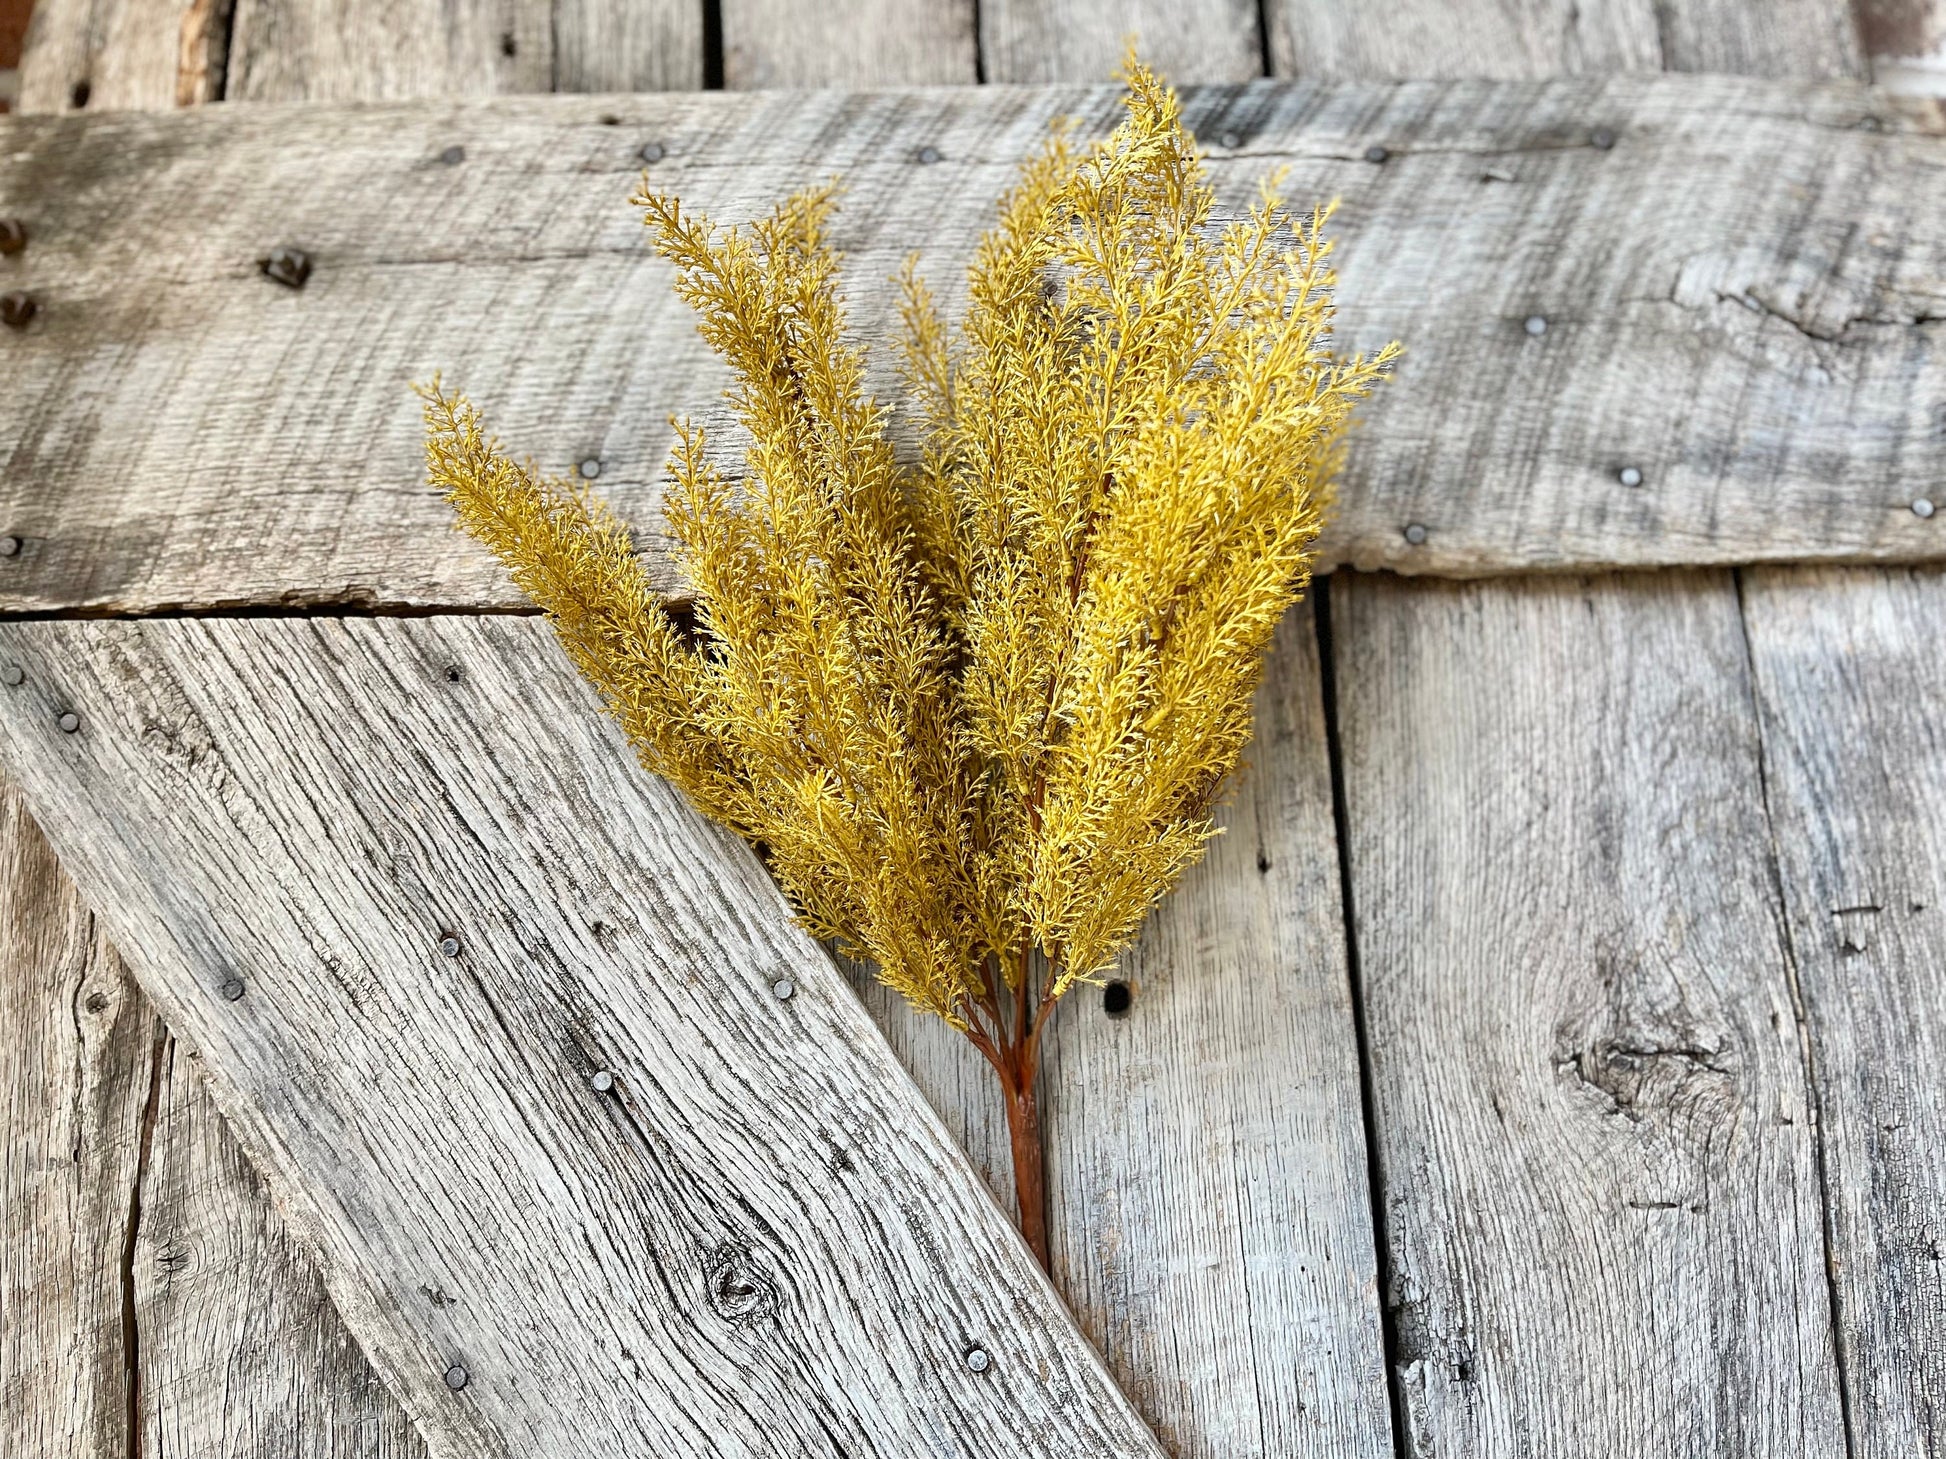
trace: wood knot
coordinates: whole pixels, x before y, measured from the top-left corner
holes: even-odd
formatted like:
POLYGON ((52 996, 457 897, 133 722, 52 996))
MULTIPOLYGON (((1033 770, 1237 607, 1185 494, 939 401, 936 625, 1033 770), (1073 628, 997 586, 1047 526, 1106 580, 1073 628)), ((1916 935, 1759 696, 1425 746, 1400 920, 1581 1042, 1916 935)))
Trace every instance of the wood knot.
POLYGON ((740 1327, 753 1326, 775 1315, 780 1301, 776 1285, 756 1264, 749 1249, 740 1242, 725 1242, 712 1249, 705 1257, 705 1298, 711 1310, 725 1321, 740 1327))

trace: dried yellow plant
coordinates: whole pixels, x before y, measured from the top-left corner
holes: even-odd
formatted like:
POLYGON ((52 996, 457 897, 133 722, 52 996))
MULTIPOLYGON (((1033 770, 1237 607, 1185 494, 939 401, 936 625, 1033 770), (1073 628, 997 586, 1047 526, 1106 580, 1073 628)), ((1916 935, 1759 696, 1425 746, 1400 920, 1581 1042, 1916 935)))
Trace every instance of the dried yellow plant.
POLYGON ((886 985, 963 1031, 995 1068, 1007 1104, 1023 1233, 1045 1265, 1044 1180, 1035 1086, 1042 1033, 1061 995, 1104 974, 1214 833, 1213 806, 1250 733, 1252 697, 1277 620, 1304 590, 1350 413, 1396 354, 1336 355, 1324 209, 1293 223, 1269 180, 1248 215, 1217 225, 1214 195, 1170 88, 1131 60, 1124 122, 1093 147, 1059 127, 1004 200, 970 267, 968 308, 955 336, 910 264, 901 281, 904 374, 925 418, 923 460, 902 464, 846 331, 836 255, 825 240, 832 190, 794 195, 753 227, 723 229, 647 187, 635 198, 708 342, 734 369, 733 407, 752 437, 743 484, 721 475, 697 426, 678 422, 666 508, 669 531, 694 594, 694 623, 680 625, 657 598, 624 526, 572 481, 548 478, 501 452, 470 403, 435 387, 425 394, 430 479, 554 622, 571 659, 601 691, 647 766, 757 846, 806 927, 875 965, 886 985))

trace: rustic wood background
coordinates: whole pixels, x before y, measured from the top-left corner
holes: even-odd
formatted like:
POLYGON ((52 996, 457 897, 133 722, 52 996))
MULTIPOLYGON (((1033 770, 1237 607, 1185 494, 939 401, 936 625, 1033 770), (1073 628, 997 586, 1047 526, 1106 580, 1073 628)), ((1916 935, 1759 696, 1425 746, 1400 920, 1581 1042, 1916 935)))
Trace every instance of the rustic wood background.
POLYGON ((0 1455, 377 1456, 618 1453, 1139 1454, 1190 1456, 1941 1456, 1946 1440, 1946 512, 1946 241, 1946 10, 1930 0, 1116 0, 649 0, 39 0, 0 144, 0 214, 27 229, 0 276, 39 310, 0 338, 0 1120, 0 1455), (1130 30, 1173 78, 1230 194, 1276 161, 1321 195, 1342 194, 1346 333, 1412 347, 1355 451, 1327 579, 1283 629, 1227 830, 1124 967, 1126 1013, 1084 995, 1060 1017, 1047 1066, 1056 1304, 979 1185, 1008 1200, 1000 1113, 969 1050, 847 969, 868 1022, 743 854, 642 779, 490 562, 452 537, 417 477, 407 380, 442 365, 550 463, 599 462, 601 486, 651 524, 664 413, 716 387, 621 201, 640 166, 730 215, 840 170, 857 317, 875 328, 891 262, 915 246, 948 284, 1012 161, 1051 115, 1111 116, 1103 79, 1130 30), (270 283, 258 262, 282 245, 312 257, 301 291, 270 283))

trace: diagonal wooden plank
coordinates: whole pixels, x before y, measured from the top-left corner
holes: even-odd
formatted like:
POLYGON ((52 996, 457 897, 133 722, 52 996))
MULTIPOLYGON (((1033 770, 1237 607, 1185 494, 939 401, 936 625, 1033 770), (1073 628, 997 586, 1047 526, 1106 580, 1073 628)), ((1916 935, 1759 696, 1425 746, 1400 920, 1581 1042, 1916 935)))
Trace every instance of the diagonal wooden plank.
POLYGON ((1355 927, 1369 1049, 1400 1404, 1409 1453, 1638 1456, 1647 1440, 1661 1453, 1829 1456, 1846 1451, 1824 1261, 1815 1131, 1770 860, 1749 675, 1733 587, 1726 574, 1469 584, 1333 581, 1332 604, 1355 927))
MULTIPOLYGON (((915 245, 949 288, 1015 164, 1054 114, 1079 112, 1093 131, 1114 119, 1113 91, 995 88, 888 93, 782 93, 333 109, 264 107, 0 123, 0 215, 23 217, 31 240, 4 272, 42 304, 30 327, 0 337, 16 397, 0 420, 0 532, 23 543, 0 563, 0 605, 34 609, 302 602, 505 605, 514 595, 483 551, 454 541, 419 476, 417 408, 404 386, 441 366, 489 406, 507 437, 555 466, 593 460, 622 510, 651 527, 672 410, 709 410, 722 381, 623 201, 651 147, 658 180, 729 216, 748 216, 788 189, 838 172, 851 186, 841 224, 859 333, 880 340, 892 328, 889 277, 915 245), (282 244, 308 249, 314 268, 302 291, 270 283, 256 263, 282 244), (227 207, 196 230, 177 226, 213 195, 227 207)), ((1357 347, 1402 337, 1411 351, 1357 442, 1328 556, 1340 563, 1457 575, 1608 563, 1865 558, 1924 561, 1946 544, 1946 514, 1922 520, 1909 504, 1937 487, 1938 295, 1946 245, 1927 221, 1946 204, 1946 140, 1932 115, 1863 91, 1707 77, 1436 85, 1284 84, 1194 92, 1187 103, 1226 196, 1241 201, 1267 166, 1288 162, 1298 196, 1342 195, 1343 340, 1357 347)))
POLYGON ((828 961, 789 921, 756 860, 641 772, 534 618, 13 624, 0 630, 0 654, 26 671, 0 703, 0 740, 55 842, 172 1027, 199 1047, 226 1115, 320 1265, 346 1322, 439 1455, 479 1450, 753 1453, 1126 1455, 1159 1452, 828 961))
POLYGON ((1946 1059, 1946 769, 1946 680, 1939 653, 1946 584, 1936 571, 1806 571, 1750 573, 1744 603, 1761 715, 1774 843, 1816 1075, 1836 1291, 1856 1459, 1946 1454, 1946 1084, 1939 1073, 1946 1059))

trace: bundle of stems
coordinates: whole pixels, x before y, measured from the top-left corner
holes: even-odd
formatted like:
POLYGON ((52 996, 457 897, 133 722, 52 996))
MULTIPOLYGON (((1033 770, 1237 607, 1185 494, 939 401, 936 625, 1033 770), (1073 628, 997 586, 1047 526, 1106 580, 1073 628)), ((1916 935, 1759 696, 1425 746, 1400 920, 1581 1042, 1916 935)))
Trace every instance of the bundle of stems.
POLYGON ((553 621, 568 655, 599 689, 648 767, 758 847, 804 926, 875 966, 884 983, 962 1032, 993 1067, 1007 1108, 1022 1233, 1046 1266, 1044 1151, 1036 1089, 1043 1035, 1062 996, 1103 977, 1214 832, 1213 807, 1250 734, 1252 698, 1277 619, 1303 592, 1350 414, 1395 358, 1395 345, 1363 357, 1334 354, 1325 208, 1294 223, 1267 180, 1253 209, 1224 223, 1172 91, 1131 57, 1124 120, 1109 138, 1083 148, 1064 125, 1024 167, 972 261, 964 320, 950 331, 912 263, 901 278, 903 373, 924 420, 921 453, 902 461, 864 384, 864 352, 846 340, 837 256, 824 239, 834 191, 801 192, 749 228, 724 230, 646 185, 635 200, 708 342, 734 369, 733 407, 750 435, 740 484, 720 473, 699 427, 678 421, 665 506, 668 531, 695 597, 691 623, 659 601, 625 527, 573 481, 548 477, 500 451, 470 403, 435 386, 425 392, 430 479, 553 621))

